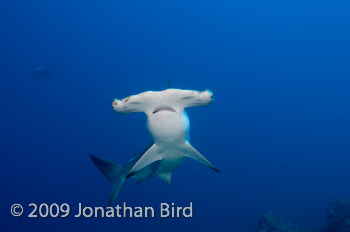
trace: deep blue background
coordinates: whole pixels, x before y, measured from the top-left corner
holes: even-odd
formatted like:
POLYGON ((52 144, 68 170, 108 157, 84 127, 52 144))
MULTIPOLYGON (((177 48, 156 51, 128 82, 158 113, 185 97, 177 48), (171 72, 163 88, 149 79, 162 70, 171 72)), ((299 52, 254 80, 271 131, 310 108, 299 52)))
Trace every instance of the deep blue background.
POLYGON ((292 222, 302 216, 301 227, 308 231, 323 224, 327 204, 335 197, 350 197, 350 41, 350 1, 287 0, 283 1, 236 0, 228 1, 103 0, 99 1, 45 0, 20 1, 16 0, 0 1, 0 47, 1 147, 1 231, 135 231, 143 229, 155 231, 255 231, 258 217, 271 210, 292 222), (161 90, 167 88, 167 79, 172 81, 173 87, 200 90, 211 89, 215 97, 214 105, 188 109, 191 125, 191 144, 221 170, 220 175, 189 159, 173 173, 173 179, 170 187, 156 177, 140 185, 127 182, 118 200, 136 206, 158 206, 160 202, 174 202, 179 205, 186 205, 193 200, 195 217, 191 219, 166 220, 161 225, 158 219, 41 219, 15 218, 10 215, 10 206, 15 203, 69 203, 73 206, 80 202, 87 205, 104 206, 109 196, 110 185, 93 165, 88 156, 90 152, 100 157, 122 163, 127 162, 133 153, 141 150, 151 140, 145 126, 145 116, 141 114, 117 115, 111 108, 111 100, 150 90, 161 90), (37 65, 49 67, 54 73, 51 77, 37 80, 30 74, 37 65))

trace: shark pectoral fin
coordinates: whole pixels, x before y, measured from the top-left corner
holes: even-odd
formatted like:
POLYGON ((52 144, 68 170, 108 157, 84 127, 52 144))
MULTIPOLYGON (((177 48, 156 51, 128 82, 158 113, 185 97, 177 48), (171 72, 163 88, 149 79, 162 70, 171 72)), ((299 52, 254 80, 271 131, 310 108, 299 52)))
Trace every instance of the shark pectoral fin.
POLYGON ((153 144, 142 156, 135 164, 131 169, 128 175, 127 174, 127 178, 132 176, 136 174, 136 172, 137 172, 149 165, 159 160, 161 160, 161 157, 159 153, 159 149, 157 145, 153 144))
POLYGON ((168 184, 172 183, 171 182, 171 172, 161 172, 163 173, 159 173, 158 176, 160 178, 166 182, 168 184))
POLYGON ((184 156, 189 157, 212 169, 217 172, 222 172, 219 170, 212 164, 203 156, 194 148, 187 142, 186 143, 183 150, 184 154, 184 156))

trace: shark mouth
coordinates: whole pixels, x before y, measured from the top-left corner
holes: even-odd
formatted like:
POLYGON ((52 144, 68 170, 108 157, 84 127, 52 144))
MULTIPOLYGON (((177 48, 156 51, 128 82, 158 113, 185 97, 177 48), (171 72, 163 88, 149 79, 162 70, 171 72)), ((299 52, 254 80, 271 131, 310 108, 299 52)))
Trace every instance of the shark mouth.
POLYGON ((163 111, 177 112, 173 109, 173 108, 165 106, 160 107, 156 108, 153 112, 153 114, 163 111))

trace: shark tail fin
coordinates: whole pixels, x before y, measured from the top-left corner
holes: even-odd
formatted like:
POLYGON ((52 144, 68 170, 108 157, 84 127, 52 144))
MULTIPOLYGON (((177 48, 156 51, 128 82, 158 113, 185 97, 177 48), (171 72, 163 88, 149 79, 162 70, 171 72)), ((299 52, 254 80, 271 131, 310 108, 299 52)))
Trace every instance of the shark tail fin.
POLYGON ((117 198, 126 178, 126 174, 122 165, 117 164, 112 162, 101 159, 98 158, 90 154, 90 156, 94 164, 111 183, 113 186, 112 192, 107 206, 111 206, 117 198))

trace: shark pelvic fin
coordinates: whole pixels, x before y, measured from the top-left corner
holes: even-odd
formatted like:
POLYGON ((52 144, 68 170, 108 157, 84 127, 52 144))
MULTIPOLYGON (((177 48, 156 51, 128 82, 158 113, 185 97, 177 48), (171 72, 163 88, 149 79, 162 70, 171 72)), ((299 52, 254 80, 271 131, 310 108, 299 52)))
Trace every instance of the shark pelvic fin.
POLYGON ((154 175, 154 174, 158 169, 160 165, 160 160, 153 162, 152 164, 147 166, 134 174, 135 175, 130 176, 131 178, 136 179, 136 184, 142 183, 147 177, 150 177, 154 175))
POLYGON ((149 165, 159 160, 161 160, 161 157, 159 153, 159 149, 157 145, 153 144, 142 156, 135 164, 131 169, 128 175, 126 176, 127 178, 132 176, 136 174, 136 172, 137 172, 149 165))
POLYGON ((171 172, 161 172, 163 173, 159 173, 158 176, 160 178, 166 182, 168 184, 172 183, 171 182, 171 172))
POLYGON ((126 174, 123 169, 123 166, 120 165, 112 162, 100 159, 90 154, 90 156, 92 160, 95 165, 110 182, 112 183, 113 187, 111 195, 108 204, 110 206, 112 205, 118 196, 121 189, 124 183, 126 178, 126 174))
POLYGON ((222 172, 219 170, 212 164, 203 156, 194 148, 187 142, 186 143, 183 150, 184 154, 184 156, 189 157, 195 160, 208 167, 217 172, 222 172))

